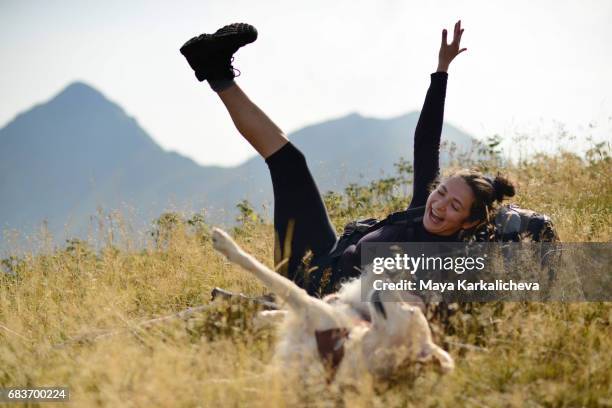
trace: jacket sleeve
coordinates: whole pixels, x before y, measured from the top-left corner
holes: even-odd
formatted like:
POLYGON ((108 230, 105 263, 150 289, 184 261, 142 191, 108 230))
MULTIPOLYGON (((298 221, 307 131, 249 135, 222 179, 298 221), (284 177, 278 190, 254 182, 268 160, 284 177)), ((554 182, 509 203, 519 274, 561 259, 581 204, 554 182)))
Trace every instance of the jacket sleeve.
POLYGON ((409 208, 419 207, 425 205, 429 193, 428 189, 431 183, 435 180, 439 173, 439 152, 444 113, 444 107, 448 74, 444 72, 431 73, 431 81, 416 128, 414 137, 413 178, 413 196, 409 208))

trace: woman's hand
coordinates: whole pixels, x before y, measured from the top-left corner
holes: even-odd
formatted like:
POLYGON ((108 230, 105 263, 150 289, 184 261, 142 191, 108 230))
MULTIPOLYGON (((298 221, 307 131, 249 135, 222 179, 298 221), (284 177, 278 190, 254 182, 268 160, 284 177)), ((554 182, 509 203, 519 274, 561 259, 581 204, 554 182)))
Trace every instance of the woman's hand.
POLYGON ((454 33, 453 40, 449 45, 447 42, 447 31, 445 28, 442 32, 442 39, 439 54, 439 58, 437 72, 447 72, 450 64, 457 55, 468 49, 466 48, 460 48, 460 42, 464 29, 461 28, 461 19, 454 25, 454 33))

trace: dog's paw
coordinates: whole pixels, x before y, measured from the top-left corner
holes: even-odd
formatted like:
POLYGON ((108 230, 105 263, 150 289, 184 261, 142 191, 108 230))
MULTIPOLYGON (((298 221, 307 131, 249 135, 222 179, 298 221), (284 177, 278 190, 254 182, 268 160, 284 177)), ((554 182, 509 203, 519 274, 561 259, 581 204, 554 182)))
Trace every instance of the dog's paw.
POLYGON ((230 261, 235 262, 238 260, 240 252, 240 248, 226 232, 220 229, 215 227, 212 231, 212 236, 213 248, 221 253, 227 257, 230 261))

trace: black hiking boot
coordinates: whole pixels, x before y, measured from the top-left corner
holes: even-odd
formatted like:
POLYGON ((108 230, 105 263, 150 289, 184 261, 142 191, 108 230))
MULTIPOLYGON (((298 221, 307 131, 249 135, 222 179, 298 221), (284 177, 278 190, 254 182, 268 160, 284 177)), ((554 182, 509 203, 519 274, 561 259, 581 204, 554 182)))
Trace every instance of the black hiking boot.
POLYGON ((253 42, 257 39, 257 31, 253 26, 243 23, 235 23, 223 27, 212 34, 202 34, 189 40, 180 48, 180 52, 184 55, 199 81, 223 79, 233 79, 236 75, 231 64, 233 60, 233 55, 240 47, 253 42))

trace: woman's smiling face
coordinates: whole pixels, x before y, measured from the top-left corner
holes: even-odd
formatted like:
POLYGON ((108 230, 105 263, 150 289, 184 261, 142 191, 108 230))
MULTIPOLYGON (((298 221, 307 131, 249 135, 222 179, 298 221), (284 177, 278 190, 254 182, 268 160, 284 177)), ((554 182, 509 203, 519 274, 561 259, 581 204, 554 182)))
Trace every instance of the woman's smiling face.
POLYGON ((453 176, 443 181, 429 196, 426 203, 425 213, 423 219, 423 224, 426 230, 433 234, 444 236, 450 236, 462 229, 468 229, 478 224, 478 221, 468 221, 471 208, 475 198, 471 189, 467 183, 459 176, 453 176))

